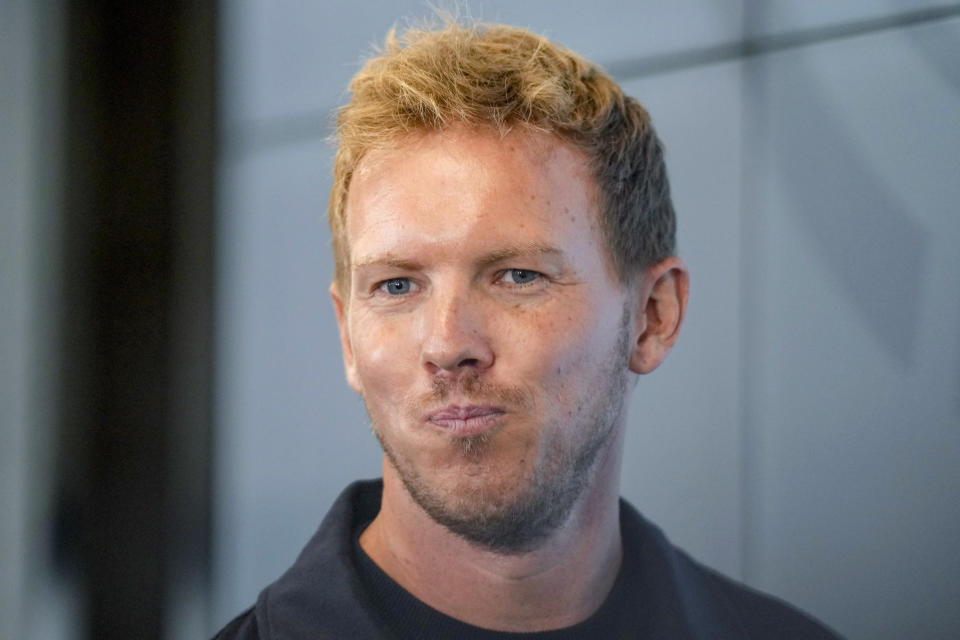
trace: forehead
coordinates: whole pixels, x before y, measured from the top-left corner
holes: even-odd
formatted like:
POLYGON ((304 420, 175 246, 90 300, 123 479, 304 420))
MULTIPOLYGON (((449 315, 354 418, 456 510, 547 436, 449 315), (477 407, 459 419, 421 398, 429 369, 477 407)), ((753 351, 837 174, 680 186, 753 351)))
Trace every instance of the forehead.
POLYGON ((502 136, 492 129, 462 127, 409 135, 388 147, 373 150, 362 159, 354 173, 346 203, 346 231, 352 254, 379 227, 395 229, 413 221, 438 233, 447 226, 453 232, 462 232, 462 225, 478 222, 478 229, 493 234, 507 226, 528 228, 564 226, 560 216, 581 217, 588 229, 597 227, 595 183, 588 169, 586 156, 554 135, 531 130, 517 130, 502 136))
POLYGON ((487 126, 473 127, 460 125, 438 130, 413 132, 367 152, 358 164, 351 179, 351 194, 357 185, 396 171, 398 167, 408 164, 412 158, 421 159, 441 169, 449 169, 456 165, 463 169, 479 170, 496 166, 510 166, 518 179, 534 178, 537 173, 560 173, 575 174, 592 184, 592 176, 588 175, 586 155, 555 135, 527 128, 518 128, 501 135, 497 130, 487 126))

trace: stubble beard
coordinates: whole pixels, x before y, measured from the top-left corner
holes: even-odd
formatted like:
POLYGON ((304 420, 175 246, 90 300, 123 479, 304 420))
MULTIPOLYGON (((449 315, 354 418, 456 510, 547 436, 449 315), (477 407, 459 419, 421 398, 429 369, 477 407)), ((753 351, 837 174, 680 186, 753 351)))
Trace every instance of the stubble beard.
MULTIPOLYGON (((520 490, 509 494, 497 486, 472 485, 452 495, 425 478, 410 461, 397 453, 374 423, 373 429, 386 455, 411 497, 433 520, 477 547, 505 555, 526 553, 537 548, 568 519, 574 506, 590 483, 598 456, 605 448, 622 418, 628 384, 629 312, 625 309, 615 347, 605 360, 610 365, 598 375, 599 385, 588 390, 581 399, 583 403, 573 417, 575 423, 560 431, 582 437, 571 443, 558 437, 551 440, 541 461, 523 475, 520 490)), ((496 431, 453 441, 466 461, 479 464, 491 448, 496 431)), ((463 385, 468 395, 507 395, 516 401, 519 391, 512 389, 489 389, 475 378, 468 378, 463 385)), ((450 390, 441 386, 433 391, 439 398, 450 390)))

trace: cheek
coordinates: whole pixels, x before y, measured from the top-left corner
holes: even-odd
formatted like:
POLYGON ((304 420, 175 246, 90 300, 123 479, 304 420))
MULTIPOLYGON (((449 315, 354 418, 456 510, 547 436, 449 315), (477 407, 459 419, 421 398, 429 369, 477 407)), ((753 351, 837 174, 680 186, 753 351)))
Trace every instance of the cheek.
POLYGON ((404 329, 400 323, 392 322, 370 322, 369 319, 361 318, 351 324, 352 348, 357 379, 367 402, 375 402, 392 393, 399 395, 403 393, 402 383, 411 379, 411 358, 415 358, 416 351, 409 332, 404 329))
POLYGON ((508 330, 504 334, 514 337, 510 342, 515 355, 511 360, 516 363, 523 362, 525 366, 518 367, 530 381, 535 381, 547 397, 548 404, 551 399, 563 400, 577 388, 594 351, 597 347, 599 329, 596 325, 598 318, 588 313, 574 313, 566 310, 559 313, 516 319, 512 331, 508 330))
POLYGON ((580 314, 566 313, 539 334, 537 354, 531 354, 533 363, 540 367, 545 392, 549 393, 548 400, 554 397, 557 401, 557 409, 573 415, 578 409, 577 404, 583 401, 584 391, 593 388, 597 377, 610 369, 611 363, 606 361, 612 357, 614 344, 618 341, 622 311, 614 304, 604 304, 600 301, 593 301, 580 307, 586 311, 580 314), (609 310, 603 313, 595 313, 600 309, 609 310))

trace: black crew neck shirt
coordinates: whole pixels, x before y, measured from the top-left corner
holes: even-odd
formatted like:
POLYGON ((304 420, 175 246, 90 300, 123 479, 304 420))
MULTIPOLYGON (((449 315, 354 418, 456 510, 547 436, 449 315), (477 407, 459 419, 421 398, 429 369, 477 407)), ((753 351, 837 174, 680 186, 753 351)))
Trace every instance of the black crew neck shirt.
POLYGON ((649 635, 652 624, 648 611, 642 607, 633 606, 641 587, 635 553, 625 551, 623 563, 611 591, 597 611, 585 620, 573 626, 555 630, 522 633, 490 630, 465 623, 436 610, 409 593, 380 568, 361 547, 358 539, 368 523, 355 532, 353 546, 353 559, 362 582, 376 611, 398 637, 404 639, 437 638, 461 640, 516 640, 528 638, 538 640, 574 640, 586 638, 623 638, 649 635))
POLYGON ((523 638, 554 640, 574 638, 594 639, 693 640, 836 640, 839 636, 802 612, 777 599, 744 586, 696 562, 666 539, 662 532, 625 501, 620 501, 620 525, 624 551, 622 566, 610 594, 595 614, 578 624, 564 629, 533 633, 498 632, 469 625, 438 612, 404 590, 365 554, 359 544, 359 535, 379 512, 383 481, 358 481, 344 490, 292 567, 259 594, 256 604, 227 624, 215 637, 219 640, 476 640, 523 638))

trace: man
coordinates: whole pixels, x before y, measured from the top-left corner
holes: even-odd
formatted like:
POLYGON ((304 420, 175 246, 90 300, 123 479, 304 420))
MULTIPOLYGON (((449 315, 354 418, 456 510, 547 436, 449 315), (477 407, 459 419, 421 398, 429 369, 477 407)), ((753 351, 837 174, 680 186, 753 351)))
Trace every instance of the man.
POLYGON ((294 566, 217 637, 236 638, 830 638, 833 634, 792 608, 742 587, 697 564, 673 546, 618 495, 626 397, 638 375, 652 372, 677 340, 688 298, 688 268, 674 253, 675 223, 661 147, 645 110, 596 67, 576 54, 525 31, 505 26, 466 27, 450 23, 438 31, 409 31, 401 42, 390 35, 383 55, 368 62, 351 83, 352 99, 339 115, 335 182, 329 207, 337 271, 331 288, 349 384, 364 398, 374 430, 384 449, 383 481, 355 483, 342 494, 294 566))

